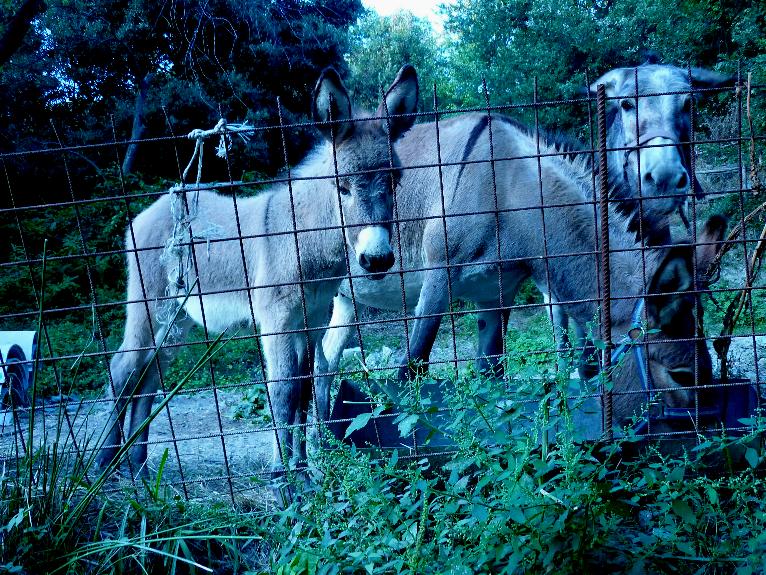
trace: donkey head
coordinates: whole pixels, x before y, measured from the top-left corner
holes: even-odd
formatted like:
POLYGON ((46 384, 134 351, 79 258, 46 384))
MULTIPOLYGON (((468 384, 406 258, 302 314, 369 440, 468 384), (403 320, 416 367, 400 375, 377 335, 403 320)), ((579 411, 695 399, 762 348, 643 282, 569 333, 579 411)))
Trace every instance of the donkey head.
MULTIPOLYGON (((712 376, 712 361, 704 340, 703 313, 699 292, 707 289, 710 282, 709 267, 720 249, 727 222, 723 216, 713 216, 706 223, 702 232, 697 239, 697 245, 681 244, 672 247, 665 253, 651 279, 648 288, 649 295, 645 300, 648 319, 648 332, 645 337, 648 368, 648 379, 651 387, 661 393, 661 399, 667 407, 694 407, 694 390, 689 387, 710 384, 712 376)), ((625 366, 618 373, 617 378, 634 378, 638 365, 625 366)), ((626 364, 635 362, 636 358, 632 354, 626 364)), ((630 388, 626 380, 623 389, 630 388)), ((615 388, 620 384, 615 380, 615 388)))
POLYGON ((606 73, 590 86, 591 93, 595 94, 598 85, 603 84, 608 98, 607 105, 608 141, 609 148, 629 148, 613 153, 611 169, 622 169, 622 177, 634 196, 638 196, 639 182, 642 197, 649 199, 644 204, 644 212, 650 220, 662 218, 672 213, 683 204, 690 190, 701 195, 699 184, 691 181, 691 157, 690 134, 692 106, 692 88, 708 88, 720 86, 731 80, 728 76, 698 68, 692 68, 691 72, 671 65, 645 64, 636 68, 619 68, 606 73))
POLYGON ((399 70, 395 80, 386 93, 374 117, 354 117, 348 93, 336 71, 330 68, 324 70, 318 81, 313 94, 313 111, 315 120, 326 123, 319 126, 321 133, 334 146, 337 171, 336 181, 340 197, 346 242, 355 254, 359 265, 377 280, 394 264, 394 255, 391 245, 391 232, 393 216, 393 192, 401 177, 401 165, 392 144, 414 124, 415 118, 412 114, 417 110, 419 91, 416 71, 412 66, 406 65, 399 70))

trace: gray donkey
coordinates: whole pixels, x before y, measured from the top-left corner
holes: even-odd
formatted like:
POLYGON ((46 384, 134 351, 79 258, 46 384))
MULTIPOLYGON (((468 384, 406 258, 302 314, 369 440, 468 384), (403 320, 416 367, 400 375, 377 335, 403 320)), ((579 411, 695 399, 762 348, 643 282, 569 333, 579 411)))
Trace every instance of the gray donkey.
MULTIPOLYGON (((331 67, 322 73, 313 92, 313 111, 325 140, 293 173, 290 184, 278 184, 254 197, 234 199, 205 191, 187 193, 188 203, 197 207, 192 227, 217 231, 209 242, 196 240, 187 257, 196 264, 186 269, 179 283, 177 263, 162 258, 163 248, 173 232, 171 201, 167 194, 135 217, 127 233, 128 269, 127 314, 123 342, 109 365, 116 394, 108 435, 98 459, 103 466, 112 461, 118 451, 127 403, 132 405, 128 434, 134 433, 149 414, 158 387, 160 366, 167 364, 176 348, 163 348, 151 366, 147 364, 168 327, 161 321, 162 304, 169 283, 188 287, 171 291, 171 301, 184 302, 185 291, 194 286, 177 323, 184 334, 193 323, 205 324, 212 333, 241 323, 259 325, 268 378, 268 392, 278 430, 275 434, 272 469, 278 473, 290 457, 305 457, 305 443, 291 427, 304 423, 311 394, 311 373, 315 346, 326 324, 330 304, 351 259, 356 269, 373 275, 385 272, 395 263, 390 240, 394 185, 399 178, 399 158, 390 145, 414 124, 414 113, 418 102, 418 82, 414 67, 403 66, 372 119, 352 114, 351 100, 338 74, 331 67)), ((130 452, 131 462, 140 470, 147 456, 148 427, 130 452)))
MULTIPOLYGON (((629 219, 628 227, 642 243, 649 245, 666 245, 671 243, 669 218, 684 205, 693 187, 696 193, 700 192, 699 183, 691 181, 691 150, 689 142, 691 122, 691 87, 688 71, 673 66, 648 64, 633 68, 619 68, 606 73, 590 86, 594 92, 599 84, 604 84, 609 98, 607 110, 608 148, 619 148, 609 153, 610 187, 613 199, 619 199, 618 210, 629 219), (639 124, 636 129, 635 88, 636 76, 639 88, 638 109, 639 124), (650 95, 676 91, 672 94, 650 95)), ((497 359, 502 353, 508 310, 480 313, 479 325, 478 367, 483 371, 490 369, 499 374, 501 370, 497 359)), ((442 162, 467 162, 478 145, 484 152, 480 160, 489 161, 488 130, 489 118, 484 116, 471 124, 464 124, 465 134, 447 144, 460 146, 452 158, 442 155, 442 162)), ((376 296, 365 300, 367 291, 360 280, 354 291, 358 302, 401 311, 401 286, 391 280, 368 290, 376 296)), ((343 349, 351 336, 350 330, 335 330, 326 336, 328 367, 334 373, 343 349)), ((336 300, 332 325, 343 325, 353 320, 349 286, 344 283, 336 300)), ((714 72, 693 67, 691 75, 695 88, 712 88, 726 83, 730 78, 714 72)), ((577 152, 583 145, 572 138, 545 134, 544 138, 556 153, 577 152)), ((404 284, 408 310, 416 304, 421 285, 415 274, 406 274, 404 284)), ((553 305, 554 323, 559 331, 558 345, 561 350, 567 347, 566 332, 568 320, 561 307, 553 305)), ((584 331, 575 323, 575 330, 578 334, 578 347, 583 348, 584 331)), ((593 200, 592 186, 584 190, 586 200, 593 200)), ((407 196, 400 199, 401 203, 420 202, 407 196)), ((538 286, 548 298, 548 288, 544 282, 538 286)), ((491 201, 483 209, 494 209, 491 201)), ((415 265, 422 268, 420 260, 415 265)))
POLYGON ((666 245, 671 243, 670 216, 682 208, 692 193, 699 198, 703 192, 696 178, 692 181, 692 162, 691 133, 692 119, 693 89, 711 89, 730 83, 732 77, 699 68, 683 69, 671 65, 646 64, 633 68, 619 68, 604 74, 590 86, 591 95, 596 95, 598 85, 604 84, 607 98, 607 146, 610 150, 608 160, 613 197, 622 201, 617 204, 621 212, 629 217, 629 227, 646 245, 666 245))
MULTIPOLYGON (((629 219, 629 228, 641 243, 649 246, 670 245, 674 240, 671 235, 671 216, 678 211, 686 226, 685 206, 690 196, 701 197, 703 192, 699 183, 693 175, 691 137, 693 101, 699 95, 692 93, 693 89, 714 89, 732 81, 730 76, 699 68, 683 69, 670 65, 657 64, 652 61, 634 68, 619 68, 604 74, 589 87, 591 95, 596 96, 598 85, 604 84, 607 99, 607 139, 610 193, 619 211, 629 219)), ((560 307, 554 305, 552 313, 558 336, 558 348, 561 353, 568 348, 568 319, 560 307)), ((586 345, 585 335, 580 326, 575 325, 576 347, 582 350, 583 358, 591 356, 594 350, 586 345)), ((586 361, 580 361, 581 374, 586 377, 594 373, 586 367, 586 361)), ((570 150, 580 147, 576 142, 566 145, 570 150)), ((589 191, 588 198, 593 199, 593 192, 589 191)))
MULTIPOLYGON (((400 223, 393 233, 395 253, 403 254, 394 272, 376 284, 359 278, 353 283, 356 300, 390 310, 402 309, 400 285, 404 285, 408 308, 416 307, 408 345, 412 362, 427 362, 442 316, 447 312, 451 296, 476 303, 481 333, 500 331, 501 316, 497 308, 511 304, 522 281, 530 276, 539 286, 545 286, 573 320, 583 326, 594 318, 598 308, 597 277, 597 228, 593 206, 582 201, 590 193, 592 172, 586 160, 557 155, 555 146, 542 140, 538 167, 536 136, 516 122, 501 116, 491 117, 493 162, 485 161, 490 158, 489 123, 485 115, 469 114, 439 122, 437 141, 435 123, 418 124, 395 147, 406 165, 433 166, 440 157, 444 166, 404 169, 397 204, 400 223)), ((645 299, 645 326, 660 331, 646 335, 649 375, 654 388, 667 391, 663 398, 667 406, 688 406, 694 395, 687 385, 709 383, 712 363, 695 316, 698 297, 692 290, 703 285, 701 274, 716 252, 714 243, 694 250, 688 246, 643 254, 626 218, 610 209, 610 249, 612 292, 612 337, 616 342, 632 330, 636 306, 645 299)), ((331 323, 322 343, 325 357, 317 357, 317 370, 333 374, 350 334, 349 320, 354 314, 348 299, 336 297, 331 323)), ((640 385, 633 373, 636 360, 632 355, 625 359, 626 367, 615 376, 615 391, 628 392, 640 385)), ((630 392, 614 401, 620 420, 634 415, 646 397, 630 392)), ((710 221, 702 237, 709 242, 720 240, 726 223, 718 217, 710 221)), ((401 365, 400 378, 408 377, 412 365, 401 365)), ((499 356, 503 349, 487 349, 490 359, 499 356)))

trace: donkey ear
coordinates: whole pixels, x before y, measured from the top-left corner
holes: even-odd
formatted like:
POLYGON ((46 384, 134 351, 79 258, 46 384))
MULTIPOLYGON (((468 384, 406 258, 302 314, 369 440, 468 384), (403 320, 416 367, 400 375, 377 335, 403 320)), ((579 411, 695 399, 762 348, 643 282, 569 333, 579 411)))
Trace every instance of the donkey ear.
POLYGON ((717 72, 708 70, 701 68, 693 67, 691 70, 691 75, 693 83, 695 87, 706 88, 713 88, 725 86, 734 86, 734 76, 724 74, 717 72))
POLYGON ((618 89, 626 79, 626 75, 629 69, 625 68, 619 68, 606 73, 590 85, 590 92, 593 96, 597 94, 598 85, 604 84, 607 97, 614 97, 618 89))
POLYGON ((713 215, 708 219, 703 228, 702 233, 698 235, 698 245, 696 247, 696 268, 698 280, 698 284, 707 284, 710 278, 709 276, 710 266, 723 247, 724 245, 723 241, 728 222, 726 217, 722 215, 713 215))
POLYGON ((687 245, 678 245, 669 249, 657 269, 649 285, 647 301, 647 311, 650 317, 665 333, 673 335, 685 325, 683 321, 679 321, 685 313, 689 313, 693 308, 696 295, 690 292, 694 284, 691 247, 687 245))
POLYGON ((382 125, 387 131, 389 126, 391 141, 395 141, 411 128, 415 121, 415 115, 401 116, 405 114, 415 114, 419 99, 419 85, 416 71, 414 67, 408 64, 400 69, 393 83, 386 93, 376 112, 376 116, 382 118, 382 125))
POLYGON ((351 102, 347 91, 336 70, 329 66, 321 74, 314 89, 313 95, 312 110, 315 121, 320 122, 334 121, 332 125, 328 124, 316 126, 325 138, 332 141, 334 131, 336 143, 342 141, 348 137, 353 130, 353 124, 348 121, 352 119, 351 102))

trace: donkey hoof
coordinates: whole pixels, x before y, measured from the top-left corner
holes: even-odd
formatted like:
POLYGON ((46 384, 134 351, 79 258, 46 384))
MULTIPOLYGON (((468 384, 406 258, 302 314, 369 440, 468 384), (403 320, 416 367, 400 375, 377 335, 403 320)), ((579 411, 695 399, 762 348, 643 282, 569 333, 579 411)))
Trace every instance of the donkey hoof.
POLYGON ((284 510, 288 508, 292 503, 296 501, 297 491, 295 487, 288 479, 285 473, 281 472, 278 477, 273 477, 277 473, 272 473, 272 478, 269 490, 274 503, 277 509, 284 510))
POLYGON ((95 467, 98 470, 102 471, 109 467, 113 462, 117 453, 117 449, 102 449, 96 457, 94 461, 95 467))

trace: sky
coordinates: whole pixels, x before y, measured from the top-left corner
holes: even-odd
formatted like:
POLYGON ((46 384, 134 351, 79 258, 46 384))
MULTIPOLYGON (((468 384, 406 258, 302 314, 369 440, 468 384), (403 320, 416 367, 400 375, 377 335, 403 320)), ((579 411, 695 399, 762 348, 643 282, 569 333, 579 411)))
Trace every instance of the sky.
POLYGON ((420 17, 424 17, 429 19, 437 32, 443 30, 443 18, 438 12, 438 6, 441 4, 450 4, 453 0, 361 0, 364 6, 375 11, 384 16, 392 14, 402 10, 407 10, 420 17))

